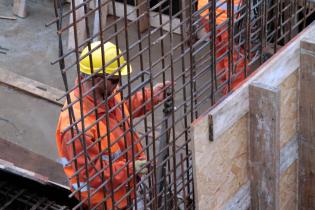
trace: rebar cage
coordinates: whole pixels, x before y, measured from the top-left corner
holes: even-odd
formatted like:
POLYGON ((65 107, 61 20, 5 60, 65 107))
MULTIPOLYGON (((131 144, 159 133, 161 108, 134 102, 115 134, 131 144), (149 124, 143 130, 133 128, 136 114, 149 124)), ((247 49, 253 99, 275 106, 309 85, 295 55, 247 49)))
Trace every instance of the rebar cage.
POLYGON ((313 6, 310 1, 302 0, 169 0, 155 1, 139 0, 135 1, 95 0, 71 0, 70 4, 60 0, 54 0, 56 18, 49 25, 57 22, 57 32, 59 39, 59 57, 51 64, 59 64, 66 91, 65 97, 67 101, 62 111, 68 119, 61 132, 62 149, 67 148, 68 153, 62 159, 73 191, 70 196, 74 196, 81 201, 74 209, 82 208, 95 209, 194 209, 194 188, 193 184, 191 138, 189 132, 191 122, 243 83, 245 78, 304 28, 313 19, 313 6), (110 94, 105 94, 100 98, 96 95, 99 87, 105 90, 109 89, 106 81, 118 74, 121 79, 115 90, 110 94), (114 59, 106 60, 106 42, 112 42, 116 47, 114 59), (80 69, 81 62, 88 58, 91 74, 81 74, 80 69), (97 69, 93 54, 96 50, 101 52, 101 64, 97 69), (117 66, 112 74, 108 74, 106 69, 113 65, 117 66), (140 168, 136 167, 140 159, 148 161, 140 168), (154 85, 160 82, 166 85, 156 89, 154 85), (94 106, 87 108, 86 99, 94 106), (126 76, 121 75, 122 69, 128 72, 126 76), (84 48, 89 49, 84 53, 80 54, 84 48), (117 109, 121 116, 117 118, 117 109), (140 174, 146 169, 146 174, 140 174))

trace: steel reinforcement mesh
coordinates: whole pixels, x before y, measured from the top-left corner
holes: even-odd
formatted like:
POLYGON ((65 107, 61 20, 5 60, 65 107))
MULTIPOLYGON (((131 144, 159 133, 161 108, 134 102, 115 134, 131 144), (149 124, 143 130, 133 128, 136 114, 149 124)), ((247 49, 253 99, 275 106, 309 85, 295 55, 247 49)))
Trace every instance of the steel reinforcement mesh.
POLYGON ((66 159, 65 168, 68 174, 73 196, 80 200, 79 204, 74 208, 105 209, 194 209, 194 198, 191 139, 189 131, 191 122, 241 85, 243 80, 296 35, 314 18, 313 4, 305 0, 176 0, 149 1, 145 0, 130 1, 98 0, 71 0, 70 4, 60 0, 54 0, 56 18, 46 25, 56 23, 59 40, 59 57, 51 64, 59 64, 66 91, 66 103, 62 110, 69 119, 62 131, 62 141, 65 148, 71 148, 66 159), (100 98, 97 94, 97 90, 100 86, 105 90, 109 89, 106 80, 112 80, 114 74, 118 74, 121 79, 115 91, 100 98), (104 43, 111 42, 117 46, 114 60, 103 59, 97 64, 93 59, 92 53, 98 50, 104 59, 109 52, 104 43), (88 58, 91 74, 81 74, 79 63, 88 58), (136 166, 140 156, 148 161, 138 171, 136 166), (154 88, 157 83, 169 84, 165 81, 172 82, 165 88, 154 88), (156 101, 157 90, 163 93, 164 99, 156 101), (112 65, 116 66, 112 73, 104 74, 112 65), (93 107, 85 108, 88 96, 93 107), (123 69, 128 72, 126 76, 120 75, 123 69), (80 54, 84 48, 88 48, 88 53, 80 54), (142 100, 135 103, 135 95, 142 100), (123 172, 125 178, 118 179, 123 172), (86 83, 92 84, 86 90, 86 83), (140 174, 145 169, 147 174, 140 174), (120 115, 117 119, 117 109, 120 115))
POLYGON ((5 170, 6 169, 0 169, 0 209, 3 210, 68 210, 75 206, 77 202, 75 199, 67 199, 68 191, 58 186, 47 184, 42 184, 38 182, 31 180, 27 178, 22 175, 18 175, 5 170))

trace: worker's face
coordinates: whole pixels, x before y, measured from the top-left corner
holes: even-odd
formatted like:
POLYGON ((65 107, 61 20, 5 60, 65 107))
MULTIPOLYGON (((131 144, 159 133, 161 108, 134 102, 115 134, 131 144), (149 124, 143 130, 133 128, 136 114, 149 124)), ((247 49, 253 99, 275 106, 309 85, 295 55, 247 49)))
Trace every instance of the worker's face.
POLYGON ((104 95, 110 96, 113 92, 120 81, 120 77, 115 75, 107 77, 106 78, 105 83, 106 81, 106 85, 105 87, 104 81, 104 77, 101 75, 99 75, 95 77, 95 84, 97 84, 96 91, 99 91, 102 95, 106 96, 104 95))

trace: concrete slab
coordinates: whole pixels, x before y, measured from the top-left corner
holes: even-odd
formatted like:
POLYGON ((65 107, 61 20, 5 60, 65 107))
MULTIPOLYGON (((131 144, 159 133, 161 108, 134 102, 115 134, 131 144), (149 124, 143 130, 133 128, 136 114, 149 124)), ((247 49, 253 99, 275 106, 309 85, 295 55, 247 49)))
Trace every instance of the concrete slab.
MULTIPOLYGON (((4 20, 0 20, 0 46, 7 48, 9 50, 6 55, 0 54, 0 63, 3 69, 9 70, 51 86, 61 89, 63 89, 63 84, 58 65, 51 66, 50 61, 57 57, 58 50, 56 30, 56 26, 54 25, 48 28, 45 27, 45 23, 47 23, 55 17, 53 7, 53 1, 45 0, 27 0, 27 7, 28 15, 26 19, 18 18, 14 21, 4 20)), ((9 16, 13 16, 12 9, 12 0, 1 0, 0 5, 0 13, 9 16)))
POLYGON ((55 144, 55 130, 58 118, 60 107, 44 100, 33 97, 7 87, 0 86, 0 134, 1 138, 8 140, 33 152, 44 156, 52 160, 56 160, 57 156, 57 152, 55 144))

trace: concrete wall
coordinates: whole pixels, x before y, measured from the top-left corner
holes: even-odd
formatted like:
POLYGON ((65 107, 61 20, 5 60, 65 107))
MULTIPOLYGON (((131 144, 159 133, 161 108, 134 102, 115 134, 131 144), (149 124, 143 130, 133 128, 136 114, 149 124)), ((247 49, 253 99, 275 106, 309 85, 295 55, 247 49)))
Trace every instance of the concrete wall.
POLYGON ((280 160, 279 169, 280 173, 279 182, 279 209, 292 210, 297 209, 298 181, 298 167, 297 156, 298 145, 297 141, 298 131, 298 89, 300 58, 300 41, 305 38, 311 37, 315 32, 315 25, 312 24, 275 55, 266 63, 259 68, 256 73, 247 80, 243 85, 210 111, 194 121, 192 127, 193 149, 193 161, 195 183, 196 201, 197 209, 201 210, 232 209, 249 209, 251 204, 250 197, 250 175, 248 158, 249 154, 249 98, 248 89, 250 84, 257 82, 271 86, 280 89, 280 136, 279 140, 280 148, 280 160))

